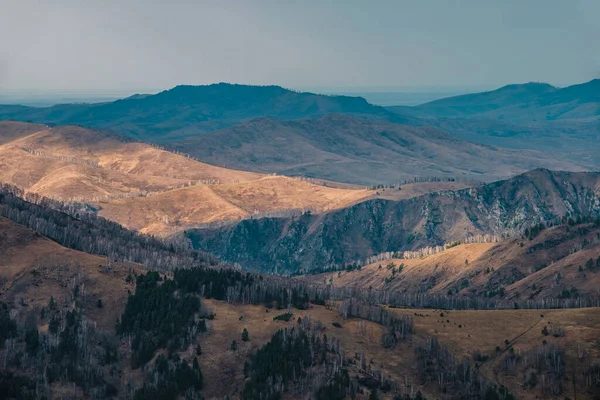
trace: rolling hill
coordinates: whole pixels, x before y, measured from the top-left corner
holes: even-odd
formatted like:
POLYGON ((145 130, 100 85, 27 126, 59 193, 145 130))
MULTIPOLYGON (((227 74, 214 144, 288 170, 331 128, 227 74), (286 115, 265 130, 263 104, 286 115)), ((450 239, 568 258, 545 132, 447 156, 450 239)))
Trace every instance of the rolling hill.
POLYGON ((250 268, 265 268, 281 272, 296 272, 341 266, 386 252, 413 250, 429 246, 441 245, 481 234, 504 235, 519 234, 527 228, 542 223, 556 222, 564 217, 576 218, 580 217, 597 218, 600 214, 600 173, 555 172, 539 169, 502 181, 467 189, 442 191, 402 200, 373 199, 321 215, 304 215, 298 218, 266 218, 244 221, 225 227, 186 231, 195 247, 216 254, 231 262, 236 262, 250 268))
POLYGON ((148 192, 156 192, 192 184, 215 182, 239 182, 258 179, 263 175, 221 168, 206 164, 141 143, 126 142, 117 136, 105 132, 70 126, 50 128, 43 126, 6 121, 0 123, 0 180, 49 197, 71 200, 89 201, 96 198, 132 195, 148 192))
MULTIPOLYGON (((106 132, 71 126, 49 128, 45 126, 3 121, 0 125, 0 182, 18 186, 27 192, 65 201, 81 201, 93 204, 99 214, 134 229, 153 234, 167 234, 202 224, 243 219, 259 215, 288 215, 309 210, 321 212, 350 205, 365 199, 378 196, 375 191, 349 185, 252 173, 213 166, 142 143, 125 141, 120 137, 106 132)), ((438 182, 424 191, 457 185, 452 182, 438 182)))
POLYGON ((341 115, 329 115, 315 120, 283 121, 265 118, 256 119, 233 127, 186 140, 179 145, 174 145, 176 149, 187 152, 209 163, 239 169, 316 177, 332 180, 360 184, 394 183, 415 177, 454 177, 459 180, 488 181, 510 176, 542 166, 554 169, 580 170, 576 164, 549 157, 545 154, 531 151, 508 151, 502 148, 477 145, 457 138, 432 127, 417 127, 396 124, 384 121, 367 120, 341 115))

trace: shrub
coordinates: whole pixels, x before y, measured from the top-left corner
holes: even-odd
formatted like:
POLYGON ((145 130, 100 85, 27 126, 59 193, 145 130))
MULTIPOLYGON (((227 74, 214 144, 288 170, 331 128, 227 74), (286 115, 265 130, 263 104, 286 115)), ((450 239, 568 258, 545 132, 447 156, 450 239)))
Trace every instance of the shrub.
POLYGON ((285 314, 281 314, 274 317, 273 318, 274 321, 282 321, 289 322, 293 315, 292 313, 283 313, 285 314))

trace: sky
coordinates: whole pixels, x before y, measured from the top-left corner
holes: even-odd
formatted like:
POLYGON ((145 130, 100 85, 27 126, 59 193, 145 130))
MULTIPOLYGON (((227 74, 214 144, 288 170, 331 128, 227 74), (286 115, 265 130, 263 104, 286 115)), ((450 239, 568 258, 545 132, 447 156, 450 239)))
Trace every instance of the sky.
POLYGON ((208 84, 216 82, 231 82, 249 84, 276 84, 301 90, 332 91, 383 91, 458 90, 469 87, 493 87, 511 83, 542 81, 562 86, 600 78, 600 0, 369 0, 221 0, 215 1, 185 0, 0 0, 0 93, 19 91, 42 92, 46 91, 114 93, 158 91, 180 84, 208 84))

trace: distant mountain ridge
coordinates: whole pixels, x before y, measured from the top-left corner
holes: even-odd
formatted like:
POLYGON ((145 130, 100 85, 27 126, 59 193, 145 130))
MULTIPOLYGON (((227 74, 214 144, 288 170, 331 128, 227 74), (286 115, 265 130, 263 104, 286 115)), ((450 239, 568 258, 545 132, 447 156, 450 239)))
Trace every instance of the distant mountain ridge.
POLYGON ((500 119, 515 123, 521 123, 561 119, 576 119, 600 117, 600 78, 585 83, 559 88, 553 86, 546 83, 538 83, 534 82, 508 85, 492 91, 456 96, 437 100, 413 107, 388 107, 388 109, 421 117, 496 119, 500 119))
POLYGON ((299 175, 365 185, 391 183, 417 176, 463 177, 488 181, 539 167, 572 170, 600 168, 600 115, 600 103, 594 101, 599 80, 561 89, 541 83, 509 85, 494 91, 442 99, 416 107, 386 108, 370 104, 362 97, 332 96, 292 91, 278 86, 254 86, 223 83, 201 86, 182 85, 151 95, 140 94, 116 101, 94 104, 62 104, 50 107, 0 106, 0 118, 60 125, 78 125, 111 130, 129 138, 167 146, 214 164, 260 172, 299 175), (520 152, 509 154, 501 147, 549 152, 553 155, 520 152), (483 148, 464 140, 495 147, 483 148), (450 140, 451 135, 462 140, 450 140))
POLYGON ((540 150, 549 153, 554 157, 565 158, 585 165, 591 169, 600 169, 600 78, 588 82, 561 88, 542 83, 531 83, 505 86, 496 90, 446 98, 413 107, 399 106, 386 108, 391 111, 414 116, 417 125, 433 125, 453 135, 476 143, 520 149, 540 150))
POLYGON ((162 143, 188 138, 235 125, 244 121, 258 117, 268 117, 288 120, 319 117, 332 113, 336 113, 391 120, 398 122, 407 122, 404 118, 381 107, 370 104, 362 97, 332 96, 309 93, 297 92, 277 86, 254 86, 223 83, 203 86, 182 85, 153 95, 136 95, 112 102, 93 104, 65 104, 42 108, 15 106, 0 106, 0 118, 42 123, 67 124, 78 124, 93 127, 109 128, 121 134, 138 139, 162 143))
POLYGON ((440 99, 413 107, 418 110, 422 110, 426 115, 433 114, 440 117, 453 117, 461 115, 470 115, 498 109, 516 104, 519 104, 531 101, 541 95, 556 92, 557 88, 549 84, 532 82, 524 84, 510 84, 489 92, 467 94, 448 98, 440 99))

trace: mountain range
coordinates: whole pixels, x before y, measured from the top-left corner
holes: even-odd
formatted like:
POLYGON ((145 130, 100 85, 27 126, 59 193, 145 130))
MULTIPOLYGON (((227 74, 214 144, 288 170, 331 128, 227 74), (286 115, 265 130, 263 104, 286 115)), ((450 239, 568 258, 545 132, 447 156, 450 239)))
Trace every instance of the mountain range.
POLYGON ((502 178, 538 167, 574 170, 596 168, 600 163, 595 146, 600 129, 594 118, 563 119, 543 124, 523 121, 506 112, 507 118, 481 119, 498 110, 520 110, 527 116, 544 112, 549 103, 582 108, 568 115, 581 115, 584 111, 593 109, 596 80, 586 84, 560 89, 544 84, 510 85, 492 92, 454 97, 414 107, 378 107, 359 97, 333 96, 296 92, 276 86, 255 86, 224 84, 201 86, 180 86, 152 95, 136 95, 112 102, 93 104, 64 104, 48 107, 0 106, 0 118, 54 125, 77 125, 112 131, 130 139, 154 143, 188 154, 215 165, 263 173, 298 175, 364 185, 396 183, 412 177, 439 177, 485 181, 502 178), (507 152, 502 147, 523 150, 507 152), (477 146, 472 143, 484 144, 488 147, 477 146))
POLYGON ((61 105, 45 108, 1 106, 0 118, 22 120, 0 122, 0 398, 31 399, 184 399, 394 399, 455 398, 474 399, 597 398, 600 394, 600 331, 600 172, 593 172, 595 143, 580 129, 593 124, 594 85, 561 90, 544 84, 515 85, 492 92, 401 110, 376 107, 359 98, 298 93, 275 86, 258 87, 221 84, 200 87, 182 86, 154 95, 138 95, 110 103, 61 105), (556 120, 532 121, 549 109, 564 110, 571 95, 574 108, 556 120), (551 149, 567 132, 573 137, 559 149, 551 149), (502 110, 515 116, 493 118, 502 110), (518 117, 519 104, 531 105, 518 117))
POLYGON ((65 125, 70 124, 84 125, 90 127, 107 128, 132 138, 159 143, 167 143, 201 135, 205 133, 232 126, 244 121, 259 117, 267 117, 285 120, 320 117, 332 113, 338 113, 363 117, 385 119, 402 122, 403 118, 381 107, 370 104, 362 98, 345 96, 329 96, 291 91, 278 86, 253 86, 221 83, 207 86, 178 86, 153 95, 136 95, 112 102, 93 104, 64 104, 43 108, 16 106, 0 106, 0 118, 65 125))
POLYGON ((437 100, 413 107, 388 107, 389 110, 402 112, 424 117, 435 117, 489 119, 507 120, 513 123, 525 123, 558 120, 596 120, 600 118, 600 78, 584 83, 560 88, 544 83, 531 83, 507 85, 493 91, 456 96, 437 100))
POLYGON ((452 135, 477 143, 516 149, 536 149, 556 157, 565 158, 595 170, 600 166, 600 78, 586 83, 560 88, 541 83, 531 83, 505 86, 494 91, 457 96, 439 100, 412 107, 388 107, 388 110, 398 112, 404 115, 411 115, 423 125, 433 125, 452 135))

